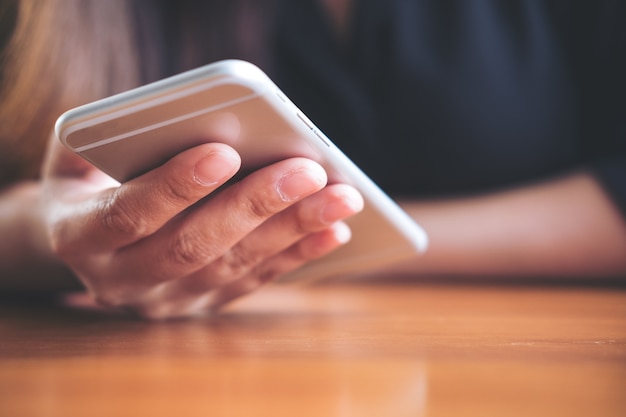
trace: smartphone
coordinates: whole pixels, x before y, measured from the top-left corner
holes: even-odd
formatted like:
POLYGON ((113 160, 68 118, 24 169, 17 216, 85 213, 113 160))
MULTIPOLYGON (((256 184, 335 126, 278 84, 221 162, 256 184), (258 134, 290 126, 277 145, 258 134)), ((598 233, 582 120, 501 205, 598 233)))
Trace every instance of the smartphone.
POLYGON ((178 153, 197 145, 209 142, 223 142, 235 148, 241 156, 243 172, 249 172, 277 161, 296 156, 309 158, 321 164, 326 170, 330 183, 347 183, 358 189, 366 201, 363 211, 347 220, 352 230, 352 241, 330 254, 282 278, 287 281, 298 281, 370 271, 390 263, 409 259, 425 251, 428 243, 427 234, 341 151, 281 91, 262 70, 249 62, 238 60, 224 60, 159 81, 70 110, 59 117, 55 127, 56 134, 64 145, 121 183, 140 175, 162 164, 178 153))

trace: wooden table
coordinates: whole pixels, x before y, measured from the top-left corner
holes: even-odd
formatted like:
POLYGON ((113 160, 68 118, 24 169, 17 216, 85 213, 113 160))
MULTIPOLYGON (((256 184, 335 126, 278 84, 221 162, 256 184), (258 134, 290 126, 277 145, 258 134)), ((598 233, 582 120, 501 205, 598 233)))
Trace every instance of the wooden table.
POLYGON ((327 284, 305 288, 273 287, 239 302, 216 319, 153 323, 88 309, 40 303, 0 304, 0 416, 84 416, 297 416, 465 416, 626 416, 626 288, 405 284, 327 284))

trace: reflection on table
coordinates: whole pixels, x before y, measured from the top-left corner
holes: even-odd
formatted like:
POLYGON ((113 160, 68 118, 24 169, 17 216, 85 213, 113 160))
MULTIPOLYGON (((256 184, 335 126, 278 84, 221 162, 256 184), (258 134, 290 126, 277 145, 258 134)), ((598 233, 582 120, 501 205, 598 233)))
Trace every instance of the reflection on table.
POLYGON ((32 302, 0 304, 0 416, 300 416, 616 416, 626 416, 626 288, 462 285, 371 284, 329 284, 298 288, 275 286, 238 302, 218 317, 150 324, 121 314, 110 314, 72 301, 72 305, 32 302))

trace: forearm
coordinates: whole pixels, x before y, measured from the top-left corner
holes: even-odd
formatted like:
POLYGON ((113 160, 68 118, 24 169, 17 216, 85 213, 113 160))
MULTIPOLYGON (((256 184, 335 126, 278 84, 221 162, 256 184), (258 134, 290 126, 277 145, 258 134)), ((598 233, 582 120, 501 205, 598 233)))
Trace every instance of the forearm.
POLYGON ((428 253, 405 267, 413 273, 483 276, 596 277, 626 277, 626 223, 610 199, 591 175, 583 173, 537 185, 481 197, 433 202, 407 202, 403 207, 422 224, 429 234, 431 242, 428 253))
POLYGON ((50 250, 43 221, 42 208, 40 201, 40 184, 35 182, 23 182, 4 189, 0 193, 0 260, 0 291, 23 290, 35 290, 42 291, 80 288, 78 282, 67 268, 53 256, 50 250))

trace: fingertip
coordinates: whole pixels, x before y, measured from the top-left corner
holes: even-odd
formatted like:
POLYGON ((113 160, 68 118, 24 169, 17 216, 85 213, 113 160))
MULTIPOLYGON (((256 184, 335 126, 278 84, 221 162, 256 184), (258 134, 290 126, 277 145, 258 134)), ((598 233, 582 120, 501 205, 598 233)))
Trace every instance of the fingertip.
POLYGON ((364 207, 364 200, 360 193, 353 187, 343 184, 337 184, 327 188, 328 192, 331 193, 332 201, 322 208, 320 215, 321 220, 327 224, 331 224, 337 221, 354 215, 362 211, 364 207))
POLYGON ((193 171, 193 177, 196 182, 203 186, 212 186, 224 182, 234 175, 240 169, 241 161, 239 154, 232 148, 226 145, 220 146, 213 147, 206 153, 195 163, 193 171))
POLYGON ((350 241, 352 237, 352 233, 350 228, 344 221, 339 221, 329 226, 325 229, 321 231, 308 236, 293 247, 297 249, 298 257, 303 260, 310 261, 324 256, 339 248, 350 241))
POLYGON ((335 222, 330 228, 331 231, 336 242, 341 245, 348 243, 351 240, 352 234, 350 227, 344 222, 335 222))
POLYGON ((313 161, 304 159, 299 162, 301 166, 292 167, 280 177, 276 185, 276 190, 282 201, 286 202, 290 202, 302 199, 304 197, 322 189, 327 184, 327 176, 325 171, 320 165, 313 161))
POLYGON ((360 192, 356 188, 349 186, 345 186, 345 193, 344 198, 348 206, 352 209, 355 214, 361 212, 365 206, 364 199, 360 192))

